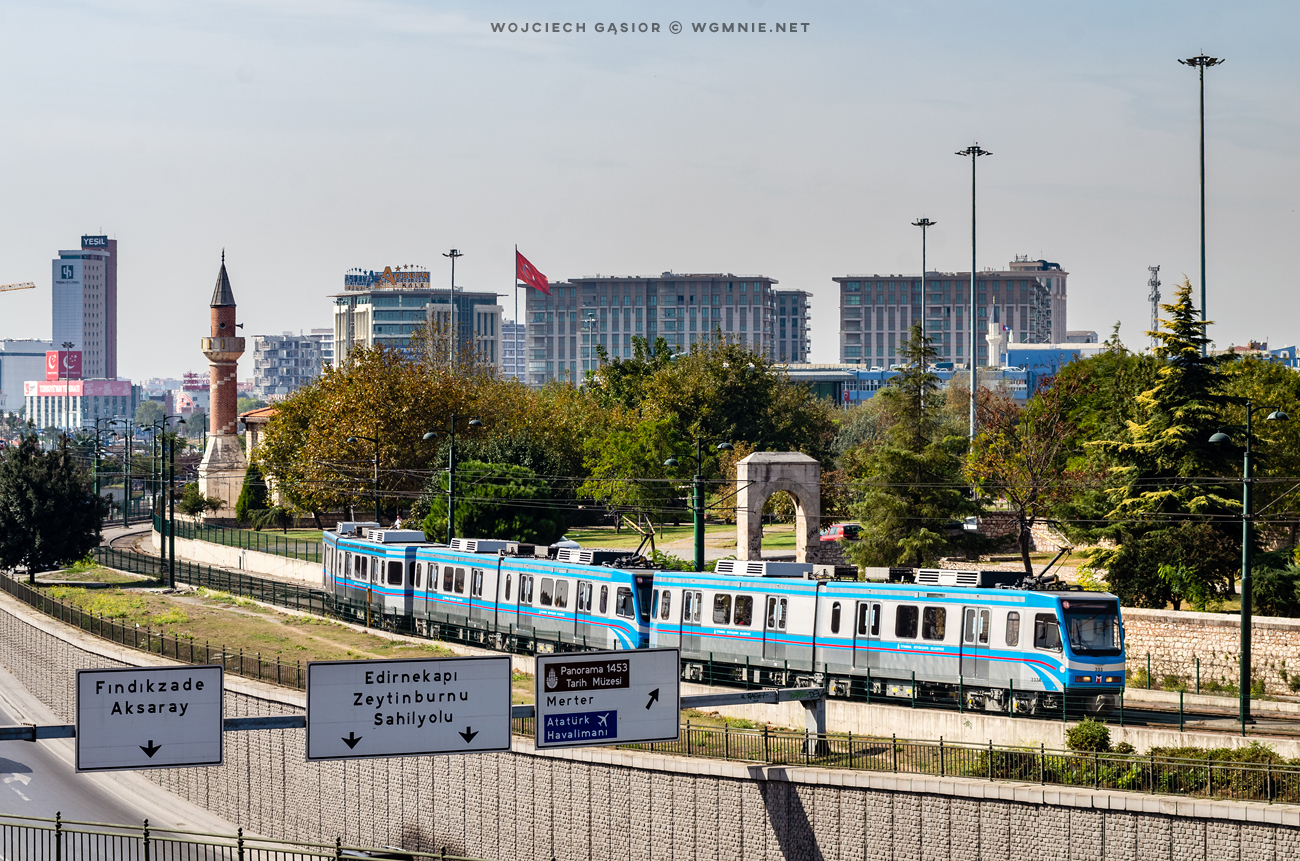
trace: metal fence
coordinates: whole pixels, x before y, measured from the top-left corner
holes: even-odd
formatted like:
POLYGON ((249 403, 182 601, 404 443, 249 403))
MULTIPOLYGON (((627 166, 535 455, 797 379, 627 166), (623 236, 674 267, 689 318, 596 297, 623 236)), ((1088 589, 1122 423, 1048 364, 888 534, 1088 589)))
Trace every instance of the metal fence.
MULTIPOLYGON (((272 532, 214 526, 206 524, 177 520, 173 521, 176 538, 197 540, 308 561, 321 562, 321 541, 307 541, 272 532)), ((153 529, 162 534, 164 522, 160 514, 153 517, 153 529)))
POLYGON ((53 819, 0 814, 0 856, 9 861, 168 861, 304 861, 308 859, 438 859, 442 861, 482 861, 461 856, 401 849, 396 847, 361 847, 344 845, 339 839, 329 844, 244 836, 242 829, 232 835, 157 828, 144 821, 142 825, 125 825, 65 820, 59 814, 53 819))

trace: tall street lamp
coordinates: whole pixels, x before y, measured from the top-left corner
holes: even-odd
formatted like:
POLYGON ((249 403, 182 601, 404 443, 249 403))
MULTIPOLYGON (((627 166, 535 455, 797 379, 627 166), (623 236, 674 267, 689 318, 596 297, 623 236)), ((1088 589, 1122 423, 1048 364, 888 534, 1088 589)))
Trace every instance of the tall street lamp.
MULTIPOLYGON (((703 446, 710 439, 697 435, 695 460, 696 470, 692 480, 693 492, 694 552, 694 565, 696 571, 704 571, 704 516, 705 506, 702 468, 703 446)), ((731 443, 723 441, 716 446, 715 451, 731 451, 735 448, 731 443)), ((677 459, 671 457, 664 462, 665 467, 673 468, 678 466, 677 459)))
MULTIPOLYGON (((1206 320, 1206 224, 1205 183, 1205 103, 1204 72, 1206 68, 1221 64, 1224 60, 1202 54, 1186 59, 1179 59, 1178 62, 1184 65, 1197 68, 1200 82, 1200 215, 1201 250, 1201 317, 1203 324, 1206 320)), ((1203 344, 1201 350, 1203 357, 1206 353, 1207 344, 1203 344)))
POLYGON ((456 248, 452 248, 449 252, 444 253, 443 256, 449 258, 451 262, 451 282, 449 294, 449 366, 455 366, 455 351, 458 338, 458 331, 456 327, 455 300, 455 260, 465 255, 456 248))
MULTIPOLYGON (((182 428, 188 423, 181 415, 166 415, 151 424, 156 438, 161 439, 160 470, 161 487, 164 495, 162 501, 162 531, 160 535, 160 558, 164 564, 170 588, 175 588, 175 449, 176 441, 174 432, 169 439, 167 427, 171 419, 180 419, 177 423, 182 428)), ((129 472, 129 455, 126 485, 128 502, 130 497, 129 472)), ((128 446, 134 439, 128 433, 128 446)))
MULTIPOLYGON (((926 258, 926 242, 928 227, 934 226, 938 223, 924 217, 911 224, 922 228, 922 275, 921 284, 922 290, 921 313, 922 330, 925 334, 928 323, 926 312, 926 273, 927 269, 926 258)), ((923 363, 922 370, 926 370, 923 363)))
MULTIPOLYGON (((1246 724, 1250 722, 1251 658, 1251 558, 1252 507, 1251 494, 1253 480, 1251 455, 1253 402, 1246 400, 1245 448, 1243 465, 1242 518, 1242 549, 1240 635, 1240 666, 1239 712, 1244 735, 1246 724)), ((1267 421, 1287 421, 1290 417, 1279 408, 1267 415, 1267 421)), ((1209 442, 1217 444, 1229 443, 1231 438, 1221 431, 1210 436, 1209 442)))
MULTIPOLYGON (((64 375, 65 383, 65 400, 64 404, 65 410, 65 417, 64 427, 68 429, 71 425, 70 378, 70 369, 66 366, 67 362, 67 356, 59 358, 60 371, 60 375, 64 375)), ((65 341, 60 345, 65 352, 71 351, 75 344, 70 341, 65 341)))
MULTIPOLYGON (((112 425, 117 424, 115 419, 98 418, 94 420, 93 465, 93 486, 95 495, 98 499, 100 493, 99 472, 102 436, 112 425), (101 422, 106 423, 104 430, 100 426, 101 422)), ((110 432, 110 439, 115 436, 115 432, 110 432)))
POLYGON ((374 517, 376 524, 381 525, 380 516, 379 484, 380 466, 380 457, 379 426, 376 422, 374 437, 358 436, 351 436, 345 441, 349 444, 354 444, 360 440, 373 442, 375 447, 372 485, 373 491, 374 517))
POLYGON ((976 324, 976 281, 977 277, 976 256, 976 161, 979 156, 991 155, 989 151, 984 150, 976 143, 971 146, 955 153, 960 156, 969 156, 971 160, 972 180, 972 215, 971 219, 972 237, 971 250, 972 254, 969 315, 968 325, 970 331, 969 420, 969 437, 973 444, 976 435, 977 425, 976 405, 978 336, 976 324))
MULTIPOLYGON (((449 441, 449 465, 448 469, 449 479, 447 507, 447 544, 450 545, 454 536, 455 508, 455 479, 456 471, 455 442, 456 414, 451 414, 448 433, 449 441)), ((468 421, 467 428, 477 428, 482 427, 482 422, 475 418, 468 421)), ((435 431, 431 431, 424 434, 422 438, 427 441, 435 439, 439 433, 435 431)))

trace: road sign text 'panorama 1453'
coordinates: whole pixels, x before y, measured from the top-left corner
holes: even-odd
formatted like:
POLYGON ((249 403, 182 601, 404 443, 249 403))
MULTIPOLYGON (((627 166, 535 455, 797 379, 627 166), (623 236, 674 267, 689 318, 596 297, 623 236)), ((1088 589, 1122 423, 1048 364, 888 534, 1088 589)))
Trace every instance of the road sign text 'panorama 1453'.
POLYGON ((677 740, 680 736, 679 649, 656 649, 648 650, 573 653, 536 657, 536 707, 535 741, 537 748, 589 746, 677 740))
POLYGON ((313 662, 307 665, 307 760, 316 760, 500 751, 510 750, 511 660, 508 656, 313 662))
POLYGON ((78 669, 76 679, 76 730, 75 755, 77 772, 220 765, 223 761, 223 668, 219 666, 189 666, 179 667, 78 669))

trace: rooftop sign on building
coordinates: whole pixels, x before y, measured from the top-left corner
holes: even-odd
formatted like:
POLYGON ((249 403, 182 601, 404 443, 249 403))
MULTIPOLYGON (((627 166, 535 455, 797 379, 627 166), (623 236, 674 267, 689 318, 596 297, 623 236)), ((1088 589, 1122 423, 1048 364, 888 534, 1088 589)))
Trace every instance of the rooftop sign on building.
POLYGON ((431 285, 430 272, 426 270, 404 267, 385 267, 383 271, 352 269, 345 273, 345 288, 349 290, 408 288, 427 288, 431 285))
POLYGON ((77 380, 82 377, 82 351, 46 351, 46 381, 69 379, 77 380))

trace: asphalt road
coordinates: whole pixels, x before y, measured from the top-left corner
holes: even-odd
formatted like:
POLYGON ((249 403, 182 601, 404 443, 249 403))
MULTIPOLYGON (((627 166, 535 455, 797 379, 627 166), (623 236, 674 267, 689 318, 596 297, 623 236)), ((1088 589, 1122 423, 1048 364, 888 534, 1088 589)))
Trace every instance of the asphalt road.
MULTIPOLYGON (((134 825, 147 818, 151 826, 234 834, 236 826, 154 785, 137 772, 79 773, 75 772, 72 739, 35 741, 0 741, 0 814, 53 818, 58 811, 65 820, 134 825)), ((30 722, 44 725, 65 723, 31 695, 6 669, 0 669, 0 725, 30 722)))

